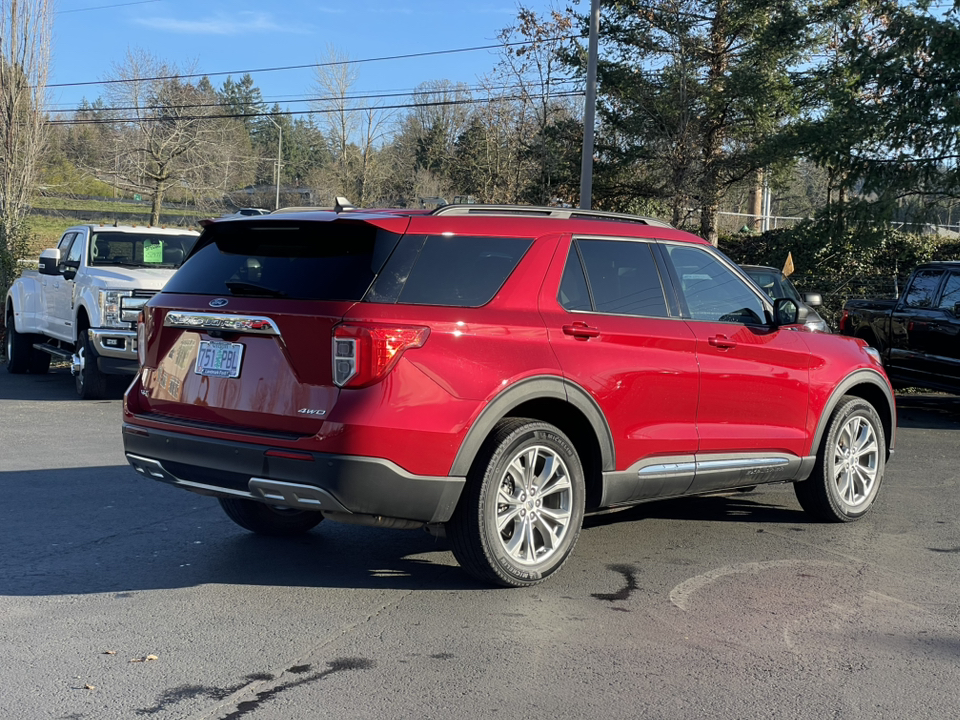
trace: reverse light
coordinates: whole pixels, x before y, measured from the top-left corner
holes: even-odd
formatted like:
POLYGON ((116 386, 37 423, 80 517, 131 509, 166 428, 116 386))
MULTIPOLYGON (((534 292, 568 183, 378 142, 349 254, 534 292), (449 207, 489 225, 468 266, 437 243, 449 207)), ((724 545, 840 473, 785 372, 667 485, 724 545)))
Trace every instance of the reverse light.
POLYGON ((342 324, 335 327, 332 340, 333 362, 333 382, 340 387, 363 387, 379 381, 388 374, 405 350, 422 346, 429 335, 429 328, 414 326, 399 326, 342 324))

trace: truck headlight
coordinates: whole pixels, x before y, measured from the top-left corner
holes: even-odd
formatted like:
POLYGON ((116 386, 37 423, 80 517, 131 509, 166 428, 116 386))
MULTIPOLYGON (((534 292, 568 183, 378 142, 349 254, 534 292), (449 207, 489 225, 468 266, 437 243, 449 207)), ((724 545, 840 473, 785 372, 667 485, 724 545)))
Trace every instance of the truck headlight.
POLYGON ((120 298, 120 318, 125 323, 134 323, 138 321, 142 309, 148 300, 148 297, 133 297, 128 295, 120 298))
POLYGON ((101 326, 111 328, 123 328, 128 327, 128 323, 123 321, 121 314, 121 304, 122 298, 131 296, 132 292, 128 290, 100 290, 100 296, 101 326))

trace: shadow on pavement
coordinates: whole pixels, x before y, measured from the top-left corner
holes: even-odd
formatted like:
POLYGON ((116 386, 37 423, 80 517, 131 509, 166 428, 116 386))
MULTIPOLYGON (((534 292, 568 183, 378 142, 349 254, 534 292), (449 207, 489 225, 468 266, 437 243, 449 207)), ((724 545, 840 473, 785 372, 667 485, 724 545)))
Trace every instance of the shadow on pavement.
MULTIPOLYGON (((35 401, 63 401, 92 402, 90 401, 80 401, 76 394, 75 381, 67 366, 53 367, 47 374, 10 374, 0 366, 0 400, 35 401)), ((107 390, 104 400, 116 400, 121 399, 131 380, 129 376, 108 376, 107 390)))
POLYGON ((928 394, 898 394, 896 398, 898 418, 898 427, 921 429, 954 429, 960 426, 960 397, 946 394, 932 393, 928 394))

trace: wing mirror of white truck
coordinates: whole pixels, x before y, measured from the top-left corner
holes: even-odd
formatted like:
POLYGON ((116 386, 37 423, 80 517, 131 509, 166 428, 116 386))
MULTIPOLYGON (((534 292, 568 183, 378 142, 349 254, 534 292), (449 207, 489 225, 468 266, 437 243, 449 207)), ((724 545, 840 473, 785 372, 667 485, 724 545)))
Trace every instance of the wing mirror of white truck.
POLYGON ((812 308, 818 307, 822 305, 822 298, 821 294, 817 293, 805 293, 803 297, 804 303, 808 306, 812 308))
POLYGON ((40 256, 38 270, 40 274, 47 275, 57 275, 61 274, 59 267, 60 263, 60 250, 55 248, 51 248, 43 251, 40 256))

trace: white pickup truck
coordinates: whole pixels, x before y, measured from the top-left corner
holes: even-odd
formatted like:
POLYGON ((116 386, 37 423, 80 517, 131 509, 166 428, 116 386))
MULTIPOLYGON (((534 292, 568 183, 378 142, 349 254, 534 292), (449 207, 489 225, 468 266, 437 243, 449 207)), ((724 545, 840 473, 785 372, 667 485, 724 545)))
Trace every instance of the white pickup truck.
POLYGON ((79 398, 96 399, 105 395, 107 375, 133 375, 138 371, 136 325, 140 309, 169 279, 195 244, 199 233, 190 230, 127 226, 81 225, 67 229, 56 247, 42 251, 38 271, 27 271, 13 283, 5 298, 5 314, 7 370, 12 373, 46 373, 54 356, 70 361, 79 398))

